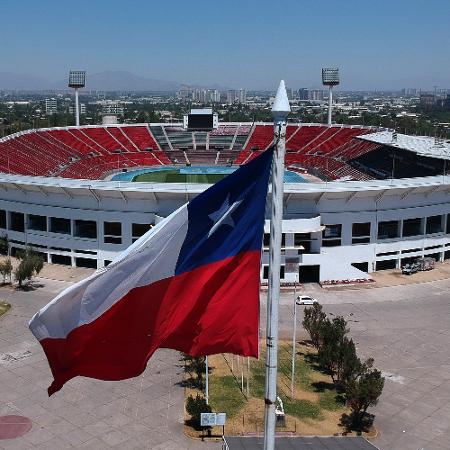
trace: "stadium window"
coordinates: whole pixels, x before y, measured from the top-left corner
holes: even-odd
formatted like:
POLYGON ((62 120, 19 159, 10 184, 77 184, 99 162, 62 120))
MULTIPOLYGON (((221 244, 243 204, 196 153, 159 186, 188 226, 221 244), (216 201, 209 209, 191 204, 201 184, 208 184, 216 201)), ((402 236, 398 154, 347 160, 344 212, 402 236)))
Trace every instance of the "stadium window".
POLYGON ((322 247, 329 247, 340 246, 341 244, 342 224, 334 224, 332 225, 325 225, 325 228, 322 233, 322 247))
POLYGON ((84 258, 75 258, 75 263, 76 267, 90 268, 95 269, 97 268, 97 263, 96 259, 84 258))
POLYGON ((299 254, 304 253, 310 253, 311 251, 311 234, 309 233, 295 233, 294 236, 294 246, 297 247, 303 247, 303 248, 299 250, 299 254))
POLYGON ((398 228, 399 222, 397 221, 382 221, 384 222, 379 222, 378 227, 378 239, 390 239, 399 237, 399 232, 398 228))
POLYGON ((446 233, 449 234, 450 234, 450 214, 447 214, 447 218, 446 233))
POLYGON ((440 233, 443 231, 442 222, 443 216, 441 215, 435 215, 437 216, 433 216, 427 217, 426 224, 426 233, 429 234, 440 233))
MULTIPOLYGON (((264 248, 269 248, 270 244, 270 233, 264 233, 264 235, 263 244, 264 248)), ((285 233, 282 233, 282 241, 281 246, 284 247, 285 247, 285 237, 286 237, 285 233)))
POLYGON ((422 219, 420 218, 417 218, 413 219, 408 219, 403 221, 403 231, 402 235, 405 237, 415 236, 422 235, 423 233, 422 223, 422 219))
POLYGON ((325 229, 323 231, 323 237, 324 239, 331 238, 340 238, 342 233, 342 224, 336 224, 332 225, 325 225, 325 229))
POLYGON ((104 222, 104 243, 115 244, 121 244, 122 242, 122 226, 120 222, 104 222))
POLYGON ((50 231, 54 233, 65 234, 71 234, 71 223, 70 219, 60 218, 50 217, 50 231))
POLYGON ((62 255, 52 254, 50 255, 52 264, 66 265, 71 266, 71 257, 62 255))
POLYGON ((134 242, 147 232, 153 226, 150 224, 141 224, 133 223, 132 226, 132 242, 134 242))
MULTIPOLYGON (((269 277, 269 267, 268 265, 264 265, 263 268, 263 279, 267 280, 269 277)), ((284 279, 285 277, 285 267, 286 266, 282 265, 280 267, 280 279, 284 279)))
POLYGON ((32 230, 41 231, 47 231, 47 219, 45 216, 29 214, 28 217, 28 229, 32 230))
POLYGON ((4 210, 0 210, 0 228, 6 229, 6 211, 4 210))
POLYGON ((10 215, 10 229, 14 231, 23 232, 25 231, 25 224, 24 215, 23 213, 15 212, 11 212, 10 215))
POLYGON ((322 241, 322 247, 328 247, 341 246, 341 239, 327 239, 322 241))
POLYGON ((97 237, 97 222, 90 220, 74 220, 74 236, 83 238, 96 239, 97 237))
POLYGON ((352 236, 355 237, 365 237, 370 236, 371 226, 370 222, 366 222, 364 223, 353 223, 352 226, 352 236))
POLYGON ((365 222, 363 223, 353 223, 352 226, 352 244, 365 244, 370 243, 370 239, 371 223, 369 222, 365 222))

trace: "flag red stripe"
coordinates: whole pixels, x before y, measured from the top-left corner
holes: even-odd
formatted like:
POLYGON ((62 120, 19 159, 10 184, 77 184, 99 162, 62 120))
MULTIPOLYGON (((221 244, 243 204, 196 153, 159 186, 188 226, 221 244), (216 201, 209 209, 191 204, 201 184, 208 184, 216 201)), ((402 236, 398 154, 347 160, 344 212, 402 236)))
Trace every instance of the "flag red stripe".
POLYGON ((65 382, 78 375, 105 380, 120 380, 139 375, 144 371, 148 360, 157 348, 171 348, 197 356, 225 352, 258 357, 259 290, 260 251, 250 251, 237 255, 149 285, 133 289, 96 320, 72 330, 66 338, 48 338, 40 340, 49 361, 54 380, 49 389, 50 395, 60 389, 65 382))

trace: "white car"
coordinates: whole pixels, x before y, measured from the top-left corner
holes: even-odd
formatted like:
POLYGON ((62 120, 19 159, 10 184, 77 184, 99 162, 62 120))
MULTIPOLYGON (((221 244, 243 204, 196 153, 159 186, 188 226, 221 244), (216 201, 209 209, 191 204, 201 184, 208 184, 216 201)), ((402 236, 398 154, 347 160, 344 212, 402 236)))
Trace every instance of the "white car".
POLYGON ((298 305, 312 305, 316 303, 318 303, 318 301, 312 297, 305 295, 299 295, 301 296, 297 296, 296 303, 298 305))

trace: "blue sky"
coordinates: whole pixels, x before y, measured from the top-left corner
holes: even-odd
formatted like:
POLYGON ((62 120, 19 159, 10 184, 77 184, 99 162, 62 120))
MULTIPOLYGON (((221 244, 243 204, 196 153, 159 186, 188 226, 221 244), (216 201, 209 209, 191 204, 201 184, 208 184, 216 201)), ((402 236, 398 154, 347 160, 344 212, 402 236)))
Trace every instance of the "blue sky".
POLYGON ((12 1, 0 0, 2 16, 0 27, 1 56, 0 71, 32 74, 52 80, 64 79, 69 68, 82 68, 92 73, 108 70, 126 70, 139 75, 194 84, 218 84, 240 88, 275 88, 280 78, 285 78, 287 85, 295 88, 320 84, 320 67, 339 65, 342 75, 342 89, 379 89, 409 87, 430 88, 434 85, 450 89, 450 0, 326 0, 256 1, 252 0, 204 1, 103 0, 79 1, 29 0, 12 1))

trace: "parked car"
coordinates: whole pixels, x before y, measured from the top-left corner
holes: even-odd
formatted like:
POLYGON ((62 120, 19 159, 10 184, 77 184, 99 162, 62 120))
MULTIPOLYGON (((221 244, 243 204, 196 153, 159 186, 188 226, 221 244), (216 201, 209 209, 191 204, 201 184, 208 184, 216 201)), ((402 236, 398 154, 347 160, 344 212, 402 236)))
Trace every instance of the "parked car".
POLYGON ((409 275, 416 273, 419 269, 419 266, 415 263, 406 263, 402 268, 402 274, 409 275))
POLYGON ((296 303, 298 305, 312 305, 316 303, 318 303, 318 301, 312 297, 305 295, 299 295, 301 296, 297 296, 296 303))
POLYGON ((430 270, 434 269, 435 265, 435 261, 434 258, 428 257, 424 257, 426 258, 420 258, 416 260, 416 264, 419 266, 419 270, 422 271, 430 270))
POLYGON ((430 257, 425 257, 427 258, 419 258, 414 261, 415 262, 405 264, 402 268, 402 273, 406 275, 410 275, 419 271, 423 271, 432 270, 435 266, 435 261, 434 259, 430 257))

